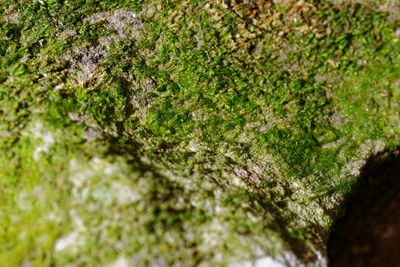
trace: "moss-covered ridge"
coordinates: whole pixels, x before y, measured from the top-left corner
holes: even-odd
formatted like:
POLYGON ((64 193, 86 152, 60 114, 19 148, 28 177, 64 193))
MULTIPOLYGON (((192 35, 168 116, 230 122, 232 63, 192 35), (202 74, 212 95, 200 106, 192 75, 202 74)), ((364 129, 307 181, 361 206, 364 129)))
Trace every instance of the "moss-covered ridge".
POLYGON ((0 158, 1 208, 0 261, 10 266, 25 264, 42 265, 100 265, 116 263, 128 265, 241 265, 270 256, 288 264, 324 262, 326 238, 340 204, 353 185, 367 157, 384 149, 392 149, 399 144, 398 88, 399 58, 398 23, 368 4, 335 5, 321 1, 242 1, 125 1, 123 5, 117 1, 3 1, 1 5, 0 64, 0 137, 2 154, 0 158))

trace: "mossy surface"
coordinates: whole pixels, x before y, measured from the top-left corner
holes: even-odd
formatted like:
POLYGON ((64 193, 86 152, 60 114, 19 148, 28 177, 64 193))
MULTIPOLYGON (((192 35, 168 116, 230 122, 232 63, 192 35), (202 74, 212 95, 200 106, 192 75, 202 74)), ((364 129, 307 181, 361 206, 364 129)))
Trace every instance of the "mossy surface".
POLYGON ((326 241, 330 228, 344 198, 350 192, 367 157, 382 150, 391 150, 399 145, 400 55, 399 24, 395 15, 382 12, 379 8, 384 3, 333 3, 326 1, 157 1, 44 1, 3 0, 0 4, 0 222, 0 261, 7 266, 61 266, 65 265, 100 266, 116 264, 140 266, 210 266, 243 265, 269 256, 290 265, 324 263, 326 241))

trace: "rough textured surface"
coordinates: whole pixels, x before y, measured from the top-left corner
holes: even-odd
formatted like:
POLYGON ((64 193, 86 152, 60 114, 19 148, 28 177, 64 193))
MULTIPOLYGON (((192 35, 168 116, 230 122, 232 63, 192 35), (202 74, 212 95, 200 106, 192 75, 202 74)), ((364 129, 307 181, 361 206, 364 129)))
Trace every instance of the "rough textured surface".
POLYGON ((326 266, 326 242, 334 219, 369 157, 381 151, 392 151, 399 143, 400 118, 399 114, 400 26, 395 13, 382 13, 382 7, 396 3, 337 1, 133 1, 88 0, 71 1, 53 0, 29 1, 5 0, 0 3, 0 188, 0 262, 10 266, 62 266, 66 265, 115 266, 261 266, 268 264, 326 266))

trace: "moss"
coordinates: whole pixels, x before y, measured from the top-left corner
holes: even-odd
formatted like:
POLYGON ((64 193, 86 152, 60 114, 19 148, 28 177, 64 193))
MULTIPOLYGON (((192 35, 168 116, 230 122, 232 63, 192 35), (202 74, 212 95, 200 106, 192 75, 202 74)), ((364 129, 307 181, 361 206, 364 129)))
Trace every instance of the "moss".
POLYGON ((246 3, 195 1, 77 1, 49 1, 26 3, 22 1, 3 1, 0 5, 0 82, 0 163, 1 203, 0 222, 5 226, 0 235, 0 261, 12 266, 27 262, 40 265, 103 265, 125 257, 134 258, 132 264, 146 265, 159 261, 169 265, 228 265, 271 255, 278 259, 286 250, 295 253, 291 264, 316 262, 320 250, 324 253, 326 236, 334 219, 329 211, 337 209, 356 181, 357 173, 368 156, 381 150, 398 147, 398 72, 399 40, 396 33, 399 23, 395 20, 387 20, 387 15, 362 4, 332 4, 326 1, 308 1, 303 6, 296 2, 284 6, 265 1, 246 3), (94 16, 111 16, 118 9, 136 12, 141 26, 134 29, 141 33, 123 35, 108 27, 108 20, 88 20, 94 16), (80 71, 93 76, 80 82, 80 71), (100 48, 106 37, 109 48, 100 48), (76 240, 76 247, 67 242, 76 240))

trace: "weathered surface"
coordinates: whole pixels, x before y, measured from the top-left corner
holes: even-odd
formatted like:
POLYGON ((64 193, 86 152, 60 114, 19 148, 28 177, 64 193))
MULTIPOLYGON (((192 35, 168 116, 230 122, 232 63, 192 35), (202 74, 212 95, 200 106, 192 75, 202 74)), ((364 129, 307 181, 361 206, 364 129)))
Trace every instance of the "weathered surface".
POLYGON ((399 25, 393 12, 389 17, 369 5, 319 1, 125 1, 24 1, 7 0, 0 3, 0 149, 0 224, 0 261, 10 266, 31 265, 191 266, 263 266, 267 264, 326 266, 326 243, 334 218, 368 158, 381 151, 391 150, 399 144, 399 25))

